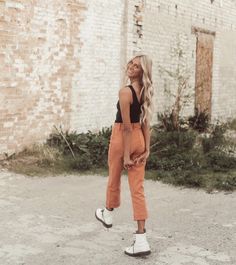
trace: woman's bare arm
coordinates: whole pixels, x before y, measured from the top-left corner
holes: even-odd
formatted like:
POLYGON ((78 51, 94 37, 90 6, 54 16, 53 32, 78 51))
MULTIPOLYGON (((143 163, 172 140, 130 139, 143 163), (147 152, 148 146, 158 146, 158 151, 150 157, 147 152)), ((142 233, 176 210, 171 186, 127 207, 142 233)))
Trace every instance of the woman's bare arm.
POLYGON ((132 127, 130 119, 130 112, 131 96, 131 92, 129 88, 125 87, 123 88, 121 88, 119 92, 119 100, 123 125, 124 131, 123 129, 123 133, 124 153, 124 159, 130 159, 130 147, 131 139, 132 127))

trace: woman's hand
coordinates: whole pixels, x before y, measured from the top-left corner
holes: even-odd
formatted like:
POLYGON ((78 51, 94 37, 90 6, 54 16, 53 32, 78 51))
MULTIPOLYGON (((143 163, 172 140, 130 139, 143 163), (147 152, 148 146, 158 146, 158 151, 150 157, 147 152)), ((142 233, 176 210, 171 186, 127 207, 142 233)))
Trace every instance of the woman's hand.
POLYGON ((128 157, 126 158, 124 158, 123 166, 125 170, 126 168, 127 170, 131 168, 134 164, 134 161, 132 160, 128 157))
POLYGON ((146 161, 150 154, 150 152, 151 151, 147 150, 141 154, 134 159, 134 163, 137 164, 146 162, 146 161))

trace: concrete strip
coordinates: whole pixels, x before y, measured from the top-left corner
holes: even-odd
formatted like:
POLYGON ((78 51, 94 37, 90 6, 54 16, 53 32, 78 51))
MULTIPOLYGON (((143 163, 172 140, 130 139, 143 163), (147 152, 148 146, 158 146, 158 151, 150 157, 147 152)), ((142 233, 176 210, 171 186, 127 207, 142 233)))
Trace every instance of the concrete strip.
POLYGON ((113 226, 110 230, 106 229, 95 219, 94 214, 95 209, 104 205, 107 178, 102 176, 92 176, 69 175, 53 177, 28 177, 3 170, 0 170, 0 257, 2 265, 83 265, 137 264, 164 265, 236 265, 236 193, 229 193, 221 192, 210 194, 200 190, 175 187, 150 180, 145 180, 145 189, 150 218, 146 221, 147 236, 152 251, 151 255, 145 258, 134 258, 126 256, 123 252, 124 248, 130 245, 133 239, 133 233, 136 229, 136 224, 133 220, 132 208, 128 184, 126 175, 122 176, 121 206, 114 211, 113 226))

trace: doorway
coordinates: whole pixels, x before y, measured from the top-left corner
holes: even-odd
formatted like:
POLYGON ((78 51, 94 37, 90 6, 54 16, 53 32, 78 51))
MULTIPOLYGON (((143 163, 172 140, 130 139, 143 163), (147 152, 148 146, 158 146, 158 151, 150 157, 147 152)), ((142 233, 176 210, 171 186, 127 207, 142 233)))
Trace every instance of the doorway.
POLYGON ((212 79, 213 59, 213 55, 214 41, 215 33, 204 29, 193 27, 192 31, 196 36, 196 57, 195 80, 195 110, 198 114, 203 113, 207 114, 210 120, 211 114, 211 109, 212 102, 211 104, 212 94, 212 79))

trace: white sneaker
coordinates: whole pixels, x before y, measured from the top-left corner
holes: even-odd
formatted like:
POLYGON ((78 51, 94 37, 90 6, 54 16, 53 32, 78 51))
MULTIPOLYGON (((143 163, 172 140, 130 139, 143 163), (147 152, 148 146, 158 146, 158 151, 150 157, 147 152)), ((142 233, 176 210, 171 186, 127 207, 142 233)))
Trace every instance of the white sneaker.
POLYGON ((97 219, 98 220, 107 228, 113 227, 112 226, 112 216, 111 211, 107 210, 106 207, 104 208, 98 208, 95 212, 95 216, 97 219))
POLYGON ((125 249, 124 253, 130 256, 136 257, 139 256, 145 256, 150 254, 151 252, 150 247, 146 239, 146 231, 145 229, 143 234, 134 233, 134 240, 133 244, 125 249))

